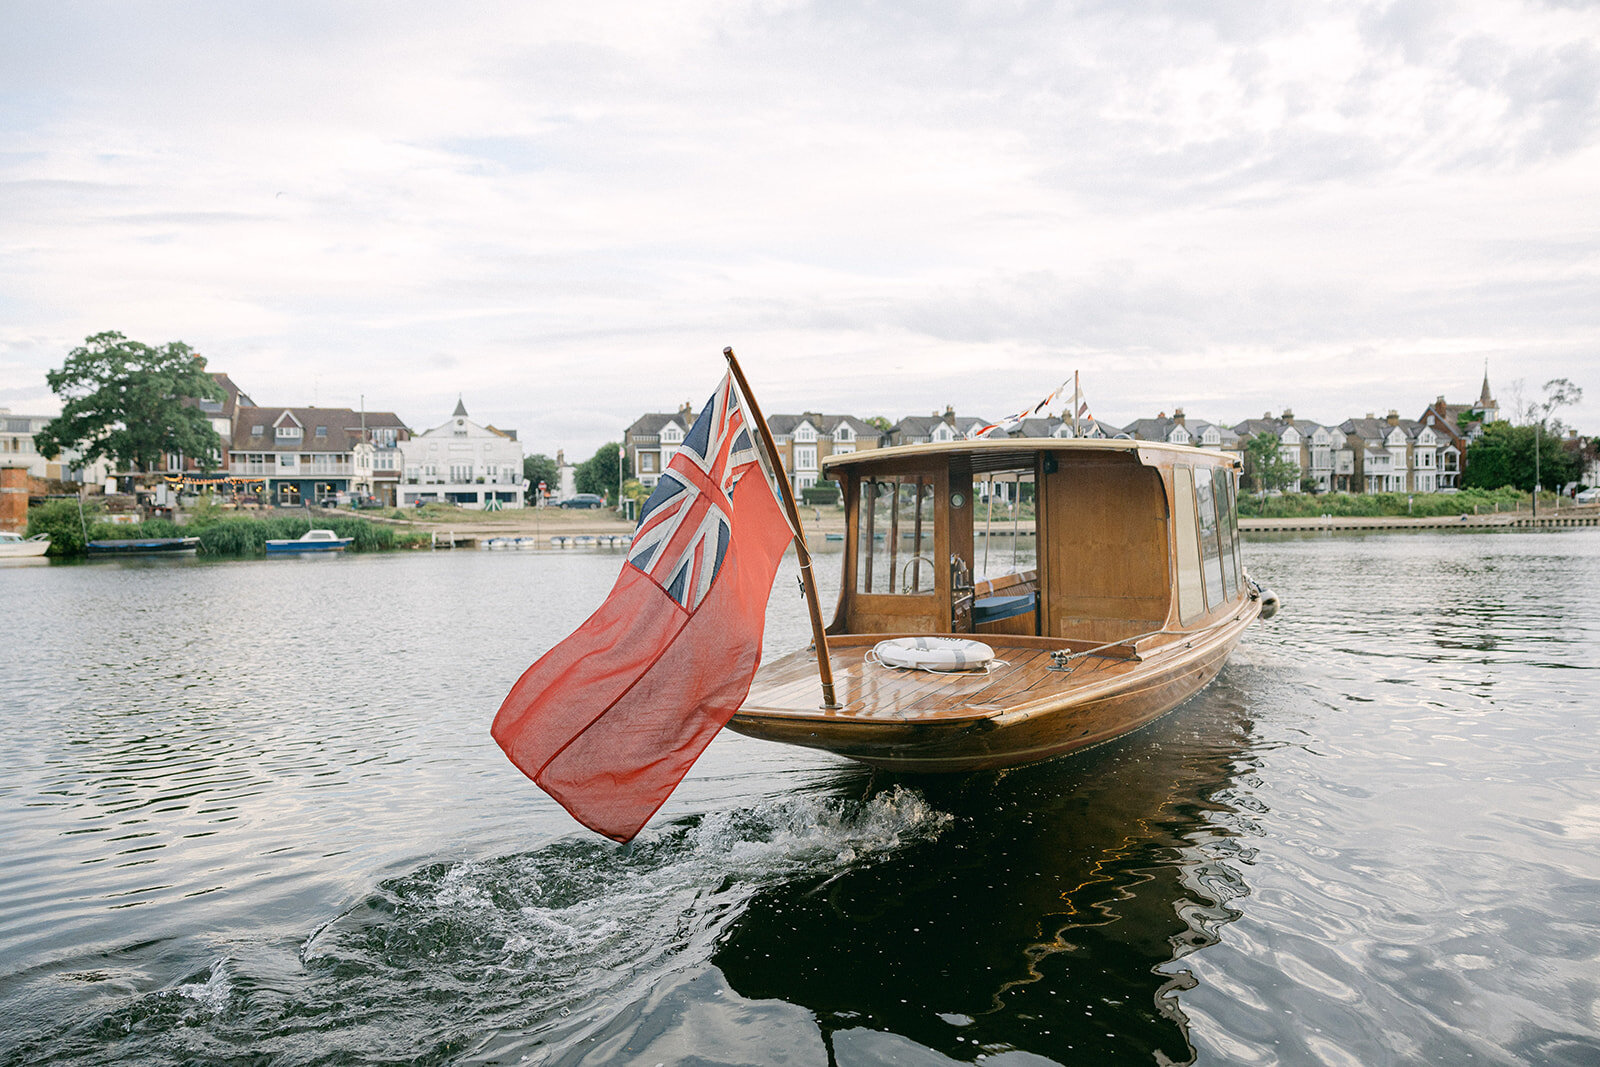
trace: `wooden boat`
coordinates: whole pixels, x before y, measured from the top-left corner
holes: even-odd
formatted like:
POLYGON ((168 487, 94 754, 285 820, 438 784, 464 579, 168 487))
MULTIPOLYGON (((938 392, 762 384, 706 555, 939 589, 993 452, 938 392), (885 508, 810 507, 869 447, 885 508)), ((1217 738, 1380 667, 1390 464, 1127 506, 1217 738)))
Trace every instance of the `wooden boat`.
POLYGON ((148 538, 95 540, 87 542, 86 551, 90 556, 113 556, 163 554, 170 554, 196 551, 199 544, 199 537, 182 537, 178 538, 148 538))
POLYGON ((763 665, 729 728, 749 736, 827 750, 877 767, 906 772, 953 772, 1013 766, 1056 757, 1124 735, 1176 707, 1213 680, 1251 622, 1276 610, 1277 598, 1248 578, 1240 558, 1236 513, 1237 460, 1217 451, 1130 440, 1001 439, 888 448, 830 457, 823 473, 843 486, 847 521, 840 600, 827 634, 837 707, 822 707, 814 647, 763 665), (975 496, 992 500, 1000 488, 1035 511, 1037 557, 1032 566, 975 580, 985 556, 974 552, 985 521, 975 519, 975 496), (909 656, 944 658, 927 670, 891 666, 909 656), (977 670, 953 661, 977 652, 977 670))
POLYGON ((19 534, 8 531, 0 531, 0 558, 21 558, 42 556, 46 554, 50 546, 50 538, 48 534, 38 534, 26 539, 19 534))
POLYGON ((343 552, 352 542, 353 538, 340 538, 333 531, 324 529, 313 529, 296 539, 270 539, 265 542, 265 547, 268 554, 278 554, 316 552, 343 552))

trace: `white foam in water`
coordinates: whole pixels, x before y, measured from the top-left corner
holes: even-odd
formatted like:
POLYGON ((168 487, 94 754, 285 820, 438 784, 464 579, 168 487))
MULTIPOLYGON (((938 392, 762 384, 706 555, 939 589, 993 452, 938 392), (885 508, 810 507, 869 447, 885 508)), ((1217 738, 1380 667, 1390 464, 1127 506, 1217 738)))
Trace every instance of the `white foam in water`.
POLYGON ((459 919, 484 924, 479 934, 495 942, 507 965, 520 958, 529 967, 579 970, 634 960, 645 946, 682 945, 697 932, 729 922, 752 893, 797 874, 827 876, 853 865, 885 857, 909 842, 934 837, 951 819, 931 807, 919 793, 898 788, 863 802, 804 796, 776 798, 767 807, 712 813, 693 826, 667 825, 650 830, 629 850, 598 842, 563 843, 527 856, 455 864, 444 873, 429 903, 459 919))
POLYGON ((212 964, 206 981, 182 984, 172 990, 173 994, 195 1001, 201 1008, 214 1015, 223 1011, 229 1004, 233 989, 227 970, 225 959, 219 959, 212 964))

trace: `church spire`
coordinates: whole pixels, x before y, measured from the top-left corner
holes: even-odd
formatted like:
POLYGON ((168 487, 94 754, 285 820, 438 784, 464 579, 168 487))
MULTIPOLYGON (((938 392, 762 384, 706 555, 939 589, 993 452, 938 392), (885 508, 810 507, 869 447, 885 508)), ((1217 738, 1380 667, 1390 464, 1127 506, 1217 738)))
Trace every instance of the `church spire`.
POLYGON ((1488 375, 1487 359, 1485 359, 1484 368, 1484 375, 1481 392, 1479 400, 1479 407, 1486 410, 1495 406, 1490 390, 1488 375))
MULTIPOLYGON (((454 411, 452 417, 467 417, 467 412, 460 394, 458 394, 458 402, 454 411)), ((1487 395, 1487 378, 1485 381, 1485 395, 1487 395)))

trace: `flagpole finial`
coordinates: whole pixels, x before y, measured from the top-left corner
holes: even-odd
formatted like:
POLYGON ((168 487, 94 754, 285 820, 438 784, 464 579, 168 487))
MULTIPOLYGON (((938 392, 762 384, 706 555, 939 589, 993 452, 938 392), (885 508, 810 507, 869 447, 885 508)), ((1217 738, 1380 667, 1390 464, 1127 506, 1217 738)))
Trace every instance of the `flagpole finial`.
POLYGON ((724 346, 723 353, 725 357, 733 357, 734 352, 731 346, 724 346))

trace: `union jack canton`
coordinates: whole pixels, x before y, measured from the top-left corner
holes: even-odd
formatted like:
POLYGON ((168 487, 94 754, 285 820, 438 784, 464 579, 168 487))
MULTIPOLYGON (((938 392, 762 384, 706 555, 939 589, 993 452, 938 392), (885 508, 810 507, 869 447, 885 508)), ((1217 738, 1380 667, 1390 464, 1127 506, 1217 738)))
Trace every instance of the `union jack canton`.
POLYGON ((723 563, 731 538, 730 497, 735 485, 748 471, 764 477, 731 372, 706 404, 644 505, 627 562, 653 579, 675 601, 692 613, 707 595, 723 563))

